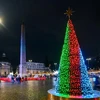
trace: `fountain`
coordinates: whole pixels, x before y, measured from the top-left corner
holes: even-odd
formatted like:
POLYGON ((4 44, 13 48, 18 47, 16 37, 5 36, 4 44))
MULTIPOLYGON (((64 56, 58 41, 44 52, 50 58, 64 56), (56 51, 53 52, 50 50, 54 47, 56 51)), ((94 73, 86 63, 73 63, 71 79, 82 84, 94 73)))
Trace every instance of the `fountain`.
POLYGON ((66 12, 65 14, 67 14, 69 18, 66 29, 65 37, 61 55, 59 68, 57 82, 55 88, 53 89, 48 90, 48 100, 100 100, 100 92, 95 90, 93 90, 91 83, 88 76, 87 69, 86 65, 85 64, 84 59, 82 55, 82 52, 79 45, 74 28, 74 27, 71 20, 70 19, 70 14, 71 16, 73 11, 69 8, 66 12))

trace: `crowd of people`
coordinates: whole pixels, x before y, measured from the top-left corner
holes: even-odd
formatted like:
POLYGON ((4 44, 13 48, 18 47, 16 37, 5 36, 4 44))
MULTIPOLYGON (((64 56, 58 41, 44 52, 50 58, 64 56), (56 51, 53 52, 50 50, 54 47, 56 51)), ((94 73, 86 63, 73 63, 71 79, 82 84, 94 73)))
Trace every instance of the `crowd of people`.
MULTIPOLYGON (((0 77, 0 81, 9 82, 14 83, 18 83, 18 84, 22 82, 28 81, 39 80, 43 80, 50 79, 57 76, 53 75, 54 74, 39 74, 29 75, 22 77, 18 74, 19 75, 15 74, 10 74, 6 77, 0 77)), ((56 80, 56 79, 55 78, 55 80, 56 80)))
POLYGON ((100 88, 100 73, 89 73, 90 82, 91 82, 94 89, 99 88, 100 88))
POLYGON ((12 75, 11 78, 11 82, 13 83, 17 82, 15 83, 21 83, 23 81, 27 81, 27 77, 26 76, 21 78, 20 75, 16 76, 12 75))

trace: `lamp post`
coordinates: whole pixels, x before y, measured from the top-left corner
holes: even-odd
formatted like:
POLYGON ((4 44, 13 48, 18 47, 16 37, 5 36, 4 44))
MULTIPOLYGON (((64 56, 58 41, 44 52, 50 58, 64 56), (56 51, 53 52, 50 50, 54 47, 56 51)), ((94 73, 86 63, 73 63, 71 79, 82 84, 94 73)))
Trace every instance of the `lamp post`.
POLYGON ((4 24, 3 20, 4 19, 0 17, 0 26, 2 26, 7 29, 4 24))
POLYGON ((90 66, 89 67, 89 63, 91 60, 91 58, 88 58, 86 59, 88 63, 88 70, 90 66))
POLYGON ((54 63, 55 68, 53 69, 56 70, 57 70, 56 66, 57 68, 57 63, 54 63))
POLYGON ((0 17, 0 24, 2 24, 2 19, 0 17))

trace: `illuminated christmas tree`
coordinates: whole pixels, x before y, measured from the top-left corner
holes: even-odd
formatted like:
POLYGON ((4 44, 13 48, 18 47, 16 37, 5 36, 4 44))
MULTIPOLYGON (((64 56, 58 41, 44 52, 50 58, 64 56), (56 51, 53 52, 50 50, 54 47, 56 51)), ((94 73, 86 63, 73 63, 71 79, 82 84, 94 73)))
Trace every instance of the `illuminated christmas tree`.
POLYGON ((82 96, 91 95, 93 94, 93 90, 89 79, 86 67, 83 56, 82 57, 82 53, 78 42, 74 28, 74 27, 71 20, 70 19, 70 15, 72 14, 72 10, 69 8, 66 12, 65 14, 67 14, 69 18, 69 21, 68 19, 66 30, 64 42, 62 50, 62 52, 60 60, 59 70, 57 83, 56 88, 56 92, 62 94, 64 94, 70 96, 70 95, 75 96, 82 96))

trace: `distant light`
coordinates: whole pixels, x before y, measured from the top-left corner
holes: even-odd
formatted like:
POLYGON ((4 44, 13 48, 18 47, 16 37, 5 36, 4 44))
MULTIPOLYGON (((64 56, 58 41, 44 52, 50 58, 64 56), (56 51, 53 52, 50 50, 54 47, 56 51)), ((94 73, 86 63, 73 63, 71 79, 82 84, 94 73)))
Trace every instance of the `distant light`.
POLYGON ((13 75, 13 72, 10 72, 10 75, 13 75))
POLYGON ((57 63, 54 63, 54 65, 57 65, 57 63))
POLYGON ((0 24, 2 24, 2 19, 0 17, 0 24))
POLYGON ((54 71, 53 74, 56 75, 58 74, 58 71, 54 71))
POLYGON ((27 61, 32 62, 32 60, 29 60, 27 61))
POLYGON ((2 65, 3 66, 4 66, 3 62, 2 65))
POLYGON ((96 80, 96 78, 93 78, 94 83, 96 80))
POLYGON ((91 60, 91 58, 87 58, 86 60, 91 60))

